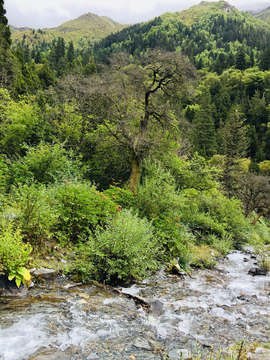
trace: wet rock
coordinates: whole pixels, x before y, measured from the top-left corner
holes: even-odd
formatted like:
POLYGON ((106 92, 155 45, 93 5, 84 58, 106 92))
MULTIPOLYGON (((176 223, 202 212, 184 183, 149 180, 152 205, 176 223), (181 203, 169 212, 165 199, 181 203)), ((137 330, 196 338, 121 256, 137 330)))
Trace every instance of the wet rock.
POLYGON ((35 270, 33 274, 38 278, 49 279, 50 279, 54 276, 55 272, 53 269, 52 269, 40 268, 42 269, 35 270))
POLYGON ((186 359, 191 358, 191 352, 189 350, 185 349, 174 349, 169 352, 169 356, 170 360, 177 360, 181 359, 182 360, 186 359))
POLYGON ((58 351, 47 351, 42 354, 37 355, 30 358, 29 360, 71 360, 71 355, 58 351))
POLYGON ((96 355, 98 354, 92 353, 87 357, 87 360, 96 360, 101 359, 96 355))
POLYGON ((249 274, 253 276, 266 276, 267 274, 267 270, 260 268, 256 268, 255 267, 251 268, 248 272, 248 274, 249 274))
POLYGON ((151 351, 152 350, 152 346, 149 343, 147 339, 140 337, 139 337, 135 340, 134 345, 135 347, 140 348, 142 349, 151 351))
POLYGON ((37 296, 37 299, 41 301, 49 302, 50 303, 61 303, 66 301, 67 300, 63 297, 58 296, 52 293, 53 294, 41 294, 37 296))
POLYGON ((152 302, 151 301, 151 305, 149 311, 151 313, 154 315, 159 316, 162 314, 163 310, 163 303, 161 302, 162 301, 156 300, 152 302))
POLYGON ((248 353, 247 357, 248 359, 249 360, 270 360, 270 351, 269 349, 261 348, 260 347, 256 349, 254 353, 248 353))
POLYGON ((22 297, 27 296, 28 292, 28 289, 26 285, 21 284, 19 288, 17 286, 15 280, 9 281, 7 275, 0 275, 0 296, 5 297, 22 297))

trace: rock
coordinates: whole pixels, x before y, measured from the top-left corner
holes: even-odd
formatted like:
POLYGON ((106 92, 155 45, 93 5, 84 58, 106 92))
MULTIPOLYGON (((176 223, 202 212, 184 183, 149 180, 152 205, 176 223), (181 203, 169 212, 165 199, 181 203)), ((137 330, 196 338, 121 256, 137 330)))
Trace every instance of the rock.
POLYGON ((49 279, 53 277, 55 273, 56 272, 52 269, 40 268, 42 269, 35 270, 33 273, 36 277, 45 279, 49 279))
POLYGON ((71 355, 69 355, 60 351, 55 351, 48 350, 50 351, 47 351, 43 354, 37 355, 30 358, 29 360, 71 360, 71 355))
POLYGON ((66 302, 66 299, 63 297, 58 296, 52 293, 53 294, 41 294, 37 296, 37 299, 41 301, 52 303, 61 303, 66 302))
POLYGON ((8 280, 8 276, 6 275, 0 275, 0 296, 5 297, 23 297, 28 295, 28 289, 26 285, 21 284, 19 288, 18 288, 14 279, 11 281, 8 280))
POLYGON ((76 303, 79 305, 83 305, 87 304, 87 301, 83 299, 80 300, 76 303))
POLYGON ((95 354, 95 353, 91 353, 87 358, 87 360, 96 360, 100 358, 95 354))
POLYGON ((152 347, 149 343, 147 339, 140 337, 139 337, 135 340, 134 345, 135 347, 147 350, 152 351, 152 347))
POLYGON ((191 352, 189 350, 185 349, 174 349, 169 352, 169 356, 170 360, 180 360, 178 359, 184 360, 190 358, 191 358, 191 352))
POLYGON ((255 267, 251 268, 248 272, 248 274, 255 276, 266 276, 267 274, 267 270, 259 268, 256 268, 255 267))
POLYGON ((161 315, 163 311, 163 303, 161 301, 157 300, 156 300, 152 302, 151 301, 151 305, 149 311, 149 312, 157 316, 161 315))
POLYGON ((256 349, 254 353, 248 353, 247 355, 247 359, 252 360, 270 360, 270 351, 269 349, 261 348, 260 347, 256 349))

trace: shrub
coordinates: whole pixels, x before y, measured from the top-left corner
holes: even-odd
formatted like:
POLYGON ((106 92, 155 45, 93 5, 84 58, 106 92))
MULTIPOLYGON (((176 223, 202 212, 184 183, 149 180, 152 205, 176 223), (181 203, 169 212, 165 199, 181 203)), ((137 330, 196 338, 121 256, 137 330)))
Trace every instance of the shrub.
POLYGON ((89 183, 85 182, 71 181, 66 181, 62 184, 57 186, 55 190, 54 208, 58 215, 57 223, 52 228, 52 230, 59 239, 69 241, 75 243, 81 240, 85 241, 99 227, 104 227, 106 223, 108 215, 116 214, 118 211, 118 206, 105 195, 101 192, 97 191, 96 188, 89 183))
POLYGON ((155 236, 153 226, 145 219, 140 219, 137 215, 133 215, 130 210, 123 210, 117 214, 115 218, 111 220, 104 231, 98 230, 95 237, 91 237, 87 243, 80 248, 78 255, 78 260, 76 266, 77 271, 80 272, 83 279, 85 281, 93 276, 95 272, 104 274, 108 280, 113 276, 119 279, 124 279, 130 276, 139 279, 144 277, 147 269, 152 270, 157 268, 158 264, 157 258, 160 254, 160 248, 157 237, 155 236))
POLYGON ((102 192, 118 205, 122 208, 128 208, 135 207, 136 202, 136 198, 135 196, 130 190, 110 185, 110 188, 102 192))
POLYGON ((19 288, 21 281, 30 280, 30 274, 24 267, 29 260, 29 255, 32 250, 31 245, 23 243, 20 229, 14 229, 12 222, 3 221, 1 225, 0 244, 0 272, 2 272, 9 275, 9 279, 12 280, 15 276, 16 283, 19 288))
POLYGON ((22 235, 24 239, 33 244, 41 244, 43 240, 51 236, 50 229, 57 219, 57 215, 55 210, 52 205, 52 201, 54 200, 54 195, 52 191, 47 189, 44 185, 30 182, 18 187, 13 187, 9 199, 9 206, 5 207, 4 215, 9 217, 11 215, 14 219, 16 226, 22 229, 22 235))
POLYGON ((6 190, 10 190, 11 185, 19 185, 24 184, 31 179, 40 183, 49 184, 69 179, 77 179, 81 177, 83 172, 82 166, 79 160, 75 159, 72 152, 69 153, 58 145, 53 146, 45 144, 40 144, 37 148, 28 148, 26 156, 10 164, 9 167, 7 182, 9 186, 6 190))

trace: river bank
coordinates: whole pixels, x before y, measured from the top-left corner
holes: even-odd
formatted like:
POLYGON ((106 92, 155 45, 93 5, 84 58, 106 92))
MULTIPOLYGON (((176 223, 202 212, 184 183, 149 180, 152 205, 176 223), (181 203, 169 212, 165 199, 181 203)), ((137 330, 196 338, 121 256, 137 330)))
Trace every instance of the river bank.
POLYGON ((35 360, 130 359, 178 359, 180 351, 188 351, 204 353, 226 348, 244 340, 249 343, 268 343, 270 334, 269 328, 270 320, 269 308, 270 302, 270 276, 253 276, 248 273, 256 260, 251 252, 233 251, 226 257, 219 260, 215 269, 201 270, 193 270, 192 276, 180 277, 169 273, 162 269, 153 276, 122 290, 127 293, 140 296, 150 302, 159 302, 150 311, 135 303, 133 299, 122 296, 100 285, 84 285, 69 289, 64 287, 68 281, 60 276, 43 284, 38 284, 29 290, 29 296, 22 299, 0 299, 0 354, 4 360, 18 360, 31 359, 35 360))

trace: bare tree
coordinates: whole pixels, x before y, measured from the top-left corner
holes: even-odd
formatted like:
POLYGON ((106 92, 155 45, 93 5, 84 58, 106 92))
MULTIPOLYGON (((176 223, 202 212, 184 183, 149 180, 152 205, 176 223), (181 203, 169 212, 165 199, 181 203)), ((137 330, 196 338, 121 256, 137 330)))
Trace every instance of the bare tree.
POLYGON ((130 181, 129 186, 132 191, 136 191, 139 175, 139 167, 141 162, 145 157, 161 152, 168 151, 171 142, 179 136, 179 118, 175 111, 175 104, 180 107, 179 101, 184 92, 190 91, 190 81, 196 77, 196 72, 192 64, 180 53, 167 53, 160 50, 155 50, 146 54, 140 63, 131 63, 126 54, 118 54, 113 58, 110 66, 102 69, 101 73, 91 77, 82 79, 70 78, 65 81, 64 87, 72 92, 72 97, 76 97, 78 101, 77 110, 85 121, 91 121, 96 130, 95 136, 109 148, 123 153, 124 156, 129 158, 130 168, 130 181))
POLYGON ((244 208, 244 212, 246 217, 254 211, 258 214, 252 222, 253 225, 258 221, 261 216, 265 216, 269 214, 270 210, 270 177, 266 176, 258 176, 251 173, 247 173, 239 182, 239 188, 238 190, 239 196, 243 203, 244 208))

